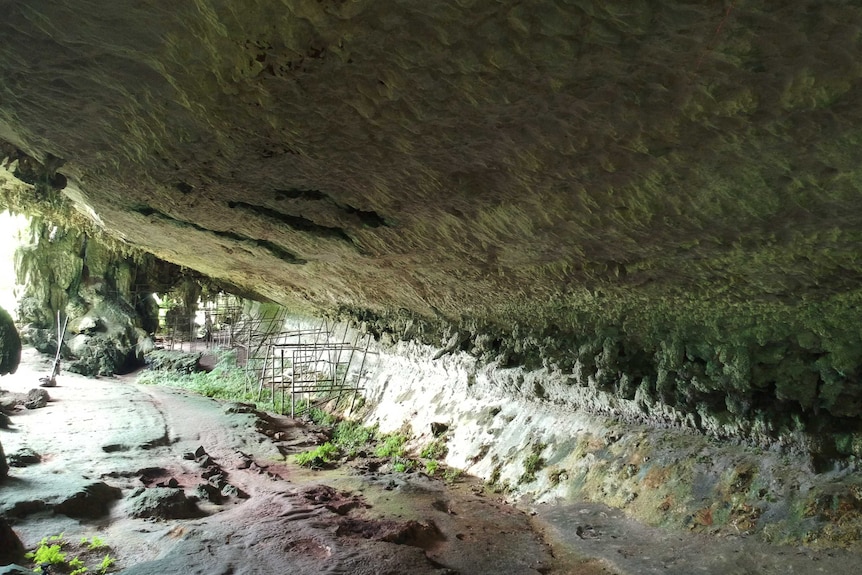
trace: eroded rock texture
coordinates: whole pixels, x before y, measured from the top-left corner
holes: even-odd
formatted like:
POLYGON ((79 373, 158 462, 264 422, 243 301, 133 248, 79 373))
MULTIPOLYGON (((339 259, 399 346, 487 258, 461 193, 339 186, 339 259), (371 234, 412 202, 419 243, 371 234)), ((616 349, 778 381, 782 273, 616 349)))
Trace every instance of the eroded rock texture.
POLYGON ((22 324, 22 333, 29 343, 44 353, 54 355, 57 351, 58 316, 67 329, 61 351, 64 369, 86 375, 110 375, 127 372, 143 363, 143 351, 152 347, 150 337, 158 326, 158 307, 152 296, 153 292, 165 292, 186 281, 194 285, 193 296, 195 302, 201 289, 175 266, 143 254, 131 257, 81 231, 62 229, 38 217, 31 222, 28 239, 16 250, 16 265, 19 283, 24 286, 19 303, 19 318, 22 324))
MULTIPOLYGON (((7 167, 45 196, 69 199, 109 234, 183 265, 296 308, 339 309, 399 338, 408 333, 501 362, 550 366, 604 392, 641 400, 645 410, 668 405, 695 427, 818 432, 853 435, 862 414, 860 296, 862 122, 862 7, 840 2, 571 1, 434 3, 354 1, 140 2, 133 5, 97 0, 88 3, 40 0, 6 6, 0 29, 0 135, 7 143, 7 167)), ((844 452, 853 442, 843 436, 828 448, 844 452)))

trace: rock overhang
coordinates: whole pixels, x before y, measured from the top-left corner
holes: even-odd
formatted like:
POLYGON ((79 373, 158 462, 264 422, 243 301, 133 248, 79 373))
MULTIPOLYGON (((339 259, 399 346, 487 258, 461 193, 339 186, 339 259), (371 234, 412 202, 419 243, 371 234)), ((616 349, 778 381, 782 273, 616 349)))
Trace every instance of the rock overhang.
POLYGON ((693 2, 484 3, 275 2, 261 0, 238 7, 229 2, 140 4, 31 2, 8 9, 2 24, 0 134, 14 149, 41 162, 49 192, 66 183, 66 197, 98 216, 104 231, 163 258, 303 310, 346 310, 403 335, 405 311, 437 325, 452 322, 473 336, 457 344, 493 358, 556 367, 615 393, 633 397, 646 378, 648 398, 712 417, 718 412, 749 417, 775 399, 793 404, 793 417, 816 419, 821 408, 842 418, 858 416, 859 354, 860 202, 860 48, 862 9, 846 4, 801 2, 710 5, 693 2), (619 384, 623 373, 636 383, 619 384))

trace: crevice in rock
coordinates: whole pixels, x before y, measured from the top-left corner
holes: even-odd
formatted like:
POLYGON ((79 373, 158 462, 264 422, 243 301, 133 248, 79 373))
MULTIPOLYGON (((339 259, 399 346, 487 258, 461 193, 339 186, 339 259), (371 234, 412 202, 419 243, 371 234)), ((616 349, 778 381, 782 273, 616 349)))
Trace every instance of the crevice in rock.
POLYGON ((374 211, 367 211, 358 209, 346 204, 342 206, 339 205, 346 213, 356 215, 364 225, 372 228, 383 227, 391 227, 384 218, 374 211))
POLYGON ((331 200, 328 195, 316 190, 294 189, 281 189, 275 190, 275 199, 281 201, 289 199, 297 200, 320 201, 331 200))
POLYGON ((240 209, 274 222, 287 226, 294 230, 308 233, 323 238, 340 240, 355 246, 354 240, 341 228, 320 225, 306 218, 281 212, 262 206, 241 202, 232 201, 227 204, 232 209, 240 209))
POLYGON ((292 200, 296 200, 320 202, 324 202, 346 215, 356 217, 362 225, 373 228, 382 227, 391 227, 391 225, 385 218, 375 211, 371 210, 363 210, 348 204, 342 204, 338 202, 330 196, 318 190, 292 189, 285 190, 275 190, 275 199, 279 201, 292 200))
POLYGON ((223 238, 230 239, 244 245, 251 245, 268 251, 270 254, 286 263, 299 265, 307 263, 307 260, 301 258, 284 248, 270 241, 252 238, 233 232, 213 230, 193 223, 175 218, 164 213, 150 206, 141 205, 132 208, 135 212, 148 217, 154 217, 171 223, 178 226, 187 227, 223 238))

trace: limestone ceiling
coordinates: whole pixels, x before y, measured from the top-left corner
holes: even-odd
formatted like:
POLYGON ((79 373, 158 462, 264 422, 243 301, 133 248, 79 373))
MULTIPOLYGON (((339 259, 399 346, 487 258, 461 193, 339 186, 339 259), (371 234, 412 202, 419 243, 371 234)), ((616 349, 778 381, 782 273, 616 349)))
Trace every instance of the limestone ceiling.
POLYGON ((59 157, 68 195, 109 233, 173 261, 286 303, 371 305, 449 316, 489 314, 518 302, 564 302, 580 293, 686 294, 702 298, 795 300, 857 290, 860 279, 862 150, 862 7, 846 2, 614 1, 296 1, 30 0, 5 3, 0 21, 0 138, 41 161, 59 157))

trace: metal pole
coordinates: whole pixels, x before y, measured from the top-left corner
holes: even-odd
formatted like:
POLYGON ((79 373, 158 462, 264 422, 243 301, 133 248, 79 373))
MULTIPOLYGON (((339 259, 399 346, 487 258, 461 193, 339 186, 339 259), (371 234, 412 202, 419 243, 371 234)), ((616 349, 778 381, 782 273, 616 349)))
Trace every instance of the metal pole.
POLYGON ((357 385, 354 391, 353 397, 351 401, 351 405, 348 411, 352 412, 354 406, 357 393, 360 386, 364 366, 367 356, 369 345, 370 347, 371 336, 372 335, 368 334, 368 338, 366 344, 365 350, 363 355, 363 359, 361 363, 357 380, 357 385))
POLYGON ((295 416, 295 396, 296 392, 295 388, 296 384, 297 366, 297 359, 296 354, 298 353, 294 350, 292 353, 292 364, 291 387, 291 417, 294 418, 295 416))

